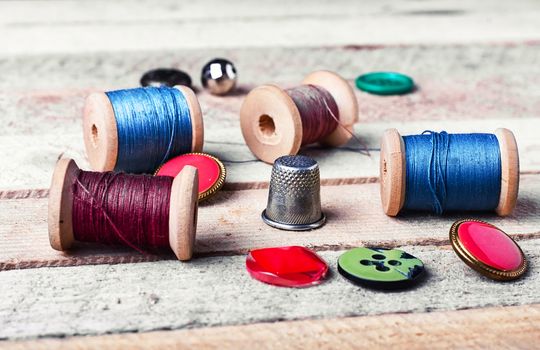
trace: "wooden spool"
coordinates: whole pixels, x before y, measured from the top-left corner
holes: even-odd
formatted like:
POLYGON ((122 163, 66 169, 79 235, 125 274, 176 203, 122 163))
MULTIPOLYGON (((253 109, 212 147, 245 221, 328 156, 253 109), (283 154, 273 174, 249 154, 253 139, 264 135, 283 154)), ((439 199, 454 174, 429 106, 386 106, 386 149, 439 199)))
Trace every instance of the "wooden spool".
MULTIPOLYGON (((399 132, 395 129, 387 129, 383 135, 381 145, 380 170, 380 194, 384 212, 390 216, 396 216, 400 211, 404 205, 406 193, 406 159, 404 142, 399 132)), ((500 145, 501 163, 501 188, 499 202, 495 211, 500 216, 506 216, 512 213, 517 201, 519 186, 519 157, 517 145, 514 135, 510 130, 504 128, 500 128, 494 131, 500 145)))
MULTIPOLYGON (((240 120, 243 135, 249 148, 256 157, 267 163, 272 163, 280 156, 297 154, 302 144, 302 122, 299 110, 289 95, 282 89, 274 85, 263 85, 256 88, 249 93, 243 103, 240 113, 240 120)), ((336 147, 347 143, 352 136, 353 126, 358 120, 358 107, 355 95, 347 81, 335 73, 327 71, 318 71, 310 74, 303 80, 302 84, 316 85, 325 89, 332 95, 338 107, 340 124, 332 133, 320 141, 323 144, 336 147)))
MULTIPOLYGON (((86 151, 92 169, 96 171, 112 171, 116 167, 118 152, 118 137, 116 120, 111 102, 104 92, 97 92, 89 95, 86 100, 83 115, 83 132, 86 151)), ((192 147, 191 152, 201 152, 203 147, 204 133, 202 114, 198 100, 194 93, 190 88, 183 86, 175 86, 186 98, 190 113, 192 128, 192 147)))
MULTIPOLYGON (((198 178, 197 169, 187 165, 173 180, 171 191, 169 226, 169 245, 179 260, 188 260, 192 257, 196 231, 198 203, 198 178)), ((72 187, 79 168, 73 160, 68 158, 58 160, 53 176, 49 194, 48 211, 48 226, 50 245, 56 250, 62 251, 69 250, 74 242, 72 215, 73 196, 72 187)))

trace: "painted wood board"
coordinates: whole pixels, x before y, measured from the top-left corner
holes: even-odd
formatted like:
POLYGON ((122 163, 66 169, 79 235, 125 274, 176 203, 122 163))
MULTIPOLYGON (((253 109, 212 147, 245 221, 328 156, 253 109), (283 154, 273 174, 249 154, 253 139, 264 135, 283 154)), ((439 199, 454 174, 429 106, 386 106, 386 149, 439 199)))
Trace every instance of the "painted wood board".
POLYGON ((240 0, 224 3, 214 0, 182 5, 172 1, 161 2, 157 5, 148 1, 134 3, 122 1, 112 4, 102 1, 85 1, 76 5, 69 2, 56 1, 43 3, 38 1, 20 4, 10 1, 2 3, 0 9, 0 44, 7 54, 33 54, 57 52, 84 52, 146 50, 217 47, 320 46, 341 44, 432 43, 443 43, 539 39, 540 29, 537 24, 540 17, 540 9, 535 1, 522 1, 511 4, 502 0, 473 2, 440 0, 419 3, 413 2, 373 1, 360 3, 349 0, 338 5, 321 2, 315 6, 309 1, 268 3, 260 6, 247 6, 240 0))
MULTIPOLYGON (((448 246, 408 246, 403 249, 423 260, 428 270, 427 279, 413 290, 389 293, 366 289, 352 284, 337 274, 335 267, 336 260, 343 251, 330 251, 319 253, 332 267, 332 273, 326 282, 316 287, 300 289, 278 288, 253 280, 245 270, 245 256, 210 257, 183 263, 176 261, 163 261, 148 263, 47 268, 4 271, 0 273, 0 325, 0 339, 81 335, 193 328, 266 322, 415 312, 439 311, 507 305, 523 305, 540 303, 540 270, 533 268, 521 279, 512 283, 502 283, 489 280, 467 267, 448 246)), ((540 239, 519 242, 533 267, 540 263, 540 239)))
MULTIPOLYGON (((359 245, 433 245, 449 244, 448 236, 451 223, 464 217, 472 217, 489 221, 518 238, 540 237, 540 175, 522 175, 518 204, 514 214, 504 219, 489 213, 466 213, 438 216, 421 213, 401 215, 396 218, 388 217, 383 213, 379 199, 379 183, 335 186, 323 186, 321 191, 322 207, 327 216, 328 223, 320 229, 302 233, 274 229, 263 223, 259 216, 266 205, 268 191, 264 189, 236 191, 223 191, 200 207, 198 217, 197 238, 195 250, 197 256, 242 254, 253 248, 286 245, 303 245, 319 250, 336 250, 359 245)), ((129 250, 83 245, 68 253, 57 252, 49 246, 47 228, 47 198, 0 200, 0 211, 5 217, 0 223, 0 269, 15 269, 48 266, 125 263, 148 260, 173 259, 172 255, 145 255, 129 250)))
MULTIPOLYGON (((425 130, 456 132, 493 132, 500 127, 508 127, 515 133, 520 153, 520 163, 521 171, 527 173, 540 171, 540 160, 536 155, 540 149, 540 139, 536 133, 540 128, 540 118, 526 118, 518 121, 511 119, 433 121, 410 121, 398 120, 394 122, 360 123, 355 126, 355 133, 370 151, 370 155, 360 152, 363 147, 354 139, 346 146, 333 149, 323 148, 315 145, 304 148, 301 153, 312 157, 319 163, 323 184, 350 183, 375 182, 379 175, 380 138, 385 129, 395 127, 404 135, 421 133, 425 130)), ((80 130, 78 134, 64 134, 60 137, 54 134, 36 135, 0 136, 0 154, 4 155, 4 160, 0 166, 0 198, 25 198, 30 195, 43 195, 43 191, 28 191, 28 189, 44 190, 49 187, 55 164, 59 156, 74 158, 82 169, 89 170, 80 130)), ((270 178, 271 166, 256 159, 244 142, 239 126, 232 128, 221 129, 211 128, 206 129, 206 142, 204 151, 214 155, 223 160, 227 170, 226 189, 240 189, 264 187, 270 178)))
POLYGON ((198 329, 119 334, 98 336, 77 336, 64 339, 47 338, 35 340, 0 342, 0 350, 5 348, 37 350, 54 348, 59 350, 76 348, 81 350, 86 349, 161 349, 165 348, 227 349, 252 348, 255 343, 258 349, 307 349, 356 349, 360 346, 371 349, 405 348, 424 349, 446 349, 455 348, 478 349, 490 349, 529 348, 540 336, 540 304, 491 308, 424 313, 390 314, 370 316, 261 323, 239 326, 212 327, 198 329))

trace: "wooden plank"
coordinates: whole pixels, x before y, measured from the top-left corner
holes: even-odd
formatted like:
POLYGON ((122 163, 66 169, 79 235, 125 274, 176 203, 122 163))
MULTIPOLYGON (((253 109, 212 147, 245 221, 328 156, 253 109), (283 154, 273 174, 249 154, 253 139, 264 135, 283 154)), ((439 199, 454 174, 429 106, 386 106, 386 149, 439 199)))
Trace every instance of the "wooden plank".
POLYGON ((480 309, 412 314, 395 314, 316 320, 290 321, 186 330, 120 334, 99 336, 73 337, 65 339, 46 339, 5 342, 0 342, 0 349, 38 350, 54 348, 59 350, 66 349, 161 349, 166 348, 185 349, 243 349, 252 348, 255 343, 258 349, 356 349, 360 347, 372 349, 404 348, 425 349, 495 349, 530 348, 540 337, 540 304, 522 306, 494 307, 480 309))
MULTIPOLYGON (((494 132, 497 127, 508 127, 515 133, 520 151, 521 172, 540 172, 540 161, 536 155, 540 149, 540 141, 536 131, 540 129, 540 118, 523 118, 519 124, 513 119, 433 121, 402 121, 375 123, 361 123, 356 125, 355 132, 370 150, 370 156, 360 153, 361 145, 355 140, 345 147, 332 149, 310 146, 301 152, 316 159, 320 166, 323 183, 332 184, 341 183, 344 178, 357 183, 374 181, 379 175, 379 152, 380 138, 384 130, 390 127, 396 127, 403 135, 418 134, 427 129, 444 130, 451 132, 494 132)), ((83 169, 88 169, 81 132, 74 134, 64 134, 59 138, 57 134, 0 136, 0 153, 5 155, 0 174, 0 198, 26 198, 30 195, 39 195, 44 192, 27 191, 30 189, 38 189, 43 190, 48 188, 56 160, 61 155, 74 158, 83 169)), ((229 189, 259 188, 270 179, 271 166, 257 160, 251 153, 245 144, 239 127, 220 129, 211 126, 206 129, 206 142, 204 151, 215 155, 224 161, 227 171, 227 185, 229 189)))
MULTIPOLYGON (((121 88, 138 85, 139 74, 149 68, 164 65, 177 66, 194 73, 195 81, 201 64, 214 55, 226 54, 236 62, 240 72, 241 88, 237 95, 221 98, 200 91, 199 96, 205 117, 206 133, 206 150, 217 154, 227 162, 230 188, 254 188, 268 179, 269 167, 256 161, 245 146, 238 125, 238 111, 246 91, 260 83, 273 82, 286 86, 296 85, 308 71, 323 68, 334 69, 350 79, 363 71, 391 69, 406 72, 416 79, 420 88, 415 94, 397 97, 383 97, 370 95, 357 91, 361 120, 357 127, 357 134, 372 148, 378 148, 380 132, 387 127, 399 127, 402 131, 415 133, 427 128, 457 130, 469 125, 469 130, 484 131, 503 125, 516 130, 522 151, 522 169, 533 171, 538 168, 537 157, 526 155, 527 149, 538 149, 531 125, 540 113, 540 105, 536 90, 530 88, 529 81, 540 80, 540 44, 523 44, 519 45, 501 45, 378 47, 275 49, 202 50, 196 51, 120 54, 65 55, 9 58, 0 59, 0 71, 5 72, 0 83, 0 114, 5 127, 0 130, 0 150, 9 158, 0 165, 0 198, 23 198, 28 195, 42 195, 49 184, 51 171, 59 154, 73 155, 84 166, 84 153, 81 138, 81 113, 84 97, 92 90, 121 88), (468 119, 496 119, 487 123, 474 123, 468 119), (458 120, 458 124, 439 124, 439 120, 458 120), (525 141, 518 128, 526 131, 525 141), (411 125, 410 121, 425 121, 411 125)), ((353 178, 360 182, 377 176, 377 153, 369 159, 347 149, 334 151, 311 149, 305 153, 315 156, 321 163, 324 178, 333 181, 342 178, 353 178), (334 164, 340 164, 341 174, 332 173, 334 164)))
MULTIPOLYGON (((395 70, 411 75, 421 88, 413 94, 397 97, 382 97, 359 93, 361 121, 411 117, 415 119, 440 119, 458 117, 493 118, 538 116, 537 90, 531 88, 529 82, 539 80, 540 42, 520 42, 503 44, 364 46, 360 45, 282 48, 283 47, 185 50, 169 51, 164 50, 148 52, 139 50, 128 54, 122 53, 64 54, 8 57, 0 54, 0 70, 4 73, 0 82, 0 109, 9 112, 12 123, 25 123, 25 131, 39 133, 38 118, 46 117, 47 122, 56 122, 60 128, 68 119, 77 119, 82 108, 82 99, 90 90, 101 89, 107 90, 138 86, 141 75, 147 70, 162 66, 178 67, 192 75, 194 87, 200 88, 200 70, 204 63, 213 57, 224 56, 232 60, 238 69, 240 89, 235 96, 215 97, 202 92, 198 95, 204 105, 209 106, 203 113, 213 115, 223 123, 232 115, 237 115, 244 93, 259 84, 272 83, 290 86, 299 84, 303 77, 315 69, 326 69, 335 71, 351 81, 361 73, 380 70, 395 70)), ((14 125, 8 130, 0 130, 1 134, 12 134, 14 125)))
POLYGON ((30 54, 60 52, 85 52, 195 48, 219 47, 314 46, 359 43, 369 44, 392 43, 443 43, 536 39, 540 36, 540 29, 537 24, 540 18, 540 10, 536 2, 531 0, 510 4, 502 0, 477 2, 440 0, 419 3, 382 1, 357 3, 349 0, 337 6, 329 3, 301 1, 294 5, 283 2, 250 7, 238 0, 225 4, 211 0, 195 4, 179 4, 169 1, 157 4, 146 1, 135 4, 124 2, 112 4, 102 1, 86 1, 79 5, 61 1, 24 3, 2 2, 0 9, 0 44, 7 54, 30 54))
MULTIPOLYGON (((0 339, 16 339, 38 337, 54 337, 193 328, 228 325, 321 318, 451 310, 494 306, 540 304, 540 270, 532 268, 522 279, 511 283, 502 283, 486 279, 465 265, 448 246, 408 246, 402 248, 423 260, 428 270, 427 280, 413 290, 388 293, 359 287, 348 282, 335 271, 335 261, 343 251, 329 251, 319 253, 331 266, 332 273, 326 282, 316 287, 301 289, 278 288, 253 280, 245 270, 245 256, 213 257, 198 259, 188 263, 173 261, 131 264, 83 266, 2 271, 0 275, 0 339)), ((533 267, 540 263, 540 239, 522 240, 520 244, 533 267)))
MULTIPOLYGON (((305 233, 276 230, 263 223, 259 215, 266 206, 267 190, 223 191, 200 207, 195 251, 198 256, 242 254, 252 248, 282 245, 304 245, 319 250, 335 250, 360 245, 379 245, 388 246, 412 244, 419 245, 448 244, 448 232, 452 222, 466 216, 472 216, 489 221, 518 238, 540 237, 540 217, 537 212, 540 207, 540 175, 522 175, 518 205, 513 215, 505 218, 498 217, 491 213, 476 214, 472 213, 435 216, 424 213, 403 215, 396 218, 387 217, 383 212, 379 200, 379 183, 357 185, 323 186, 321 194, 323 209, 327 215, 328 223, 319 229, 305 233)), ((0 223, 0 269, 14 269, 47 266, 60 266, 90 264, 108 264, 174 258, 167 255, 159 257, 151 255, 146 256, 130 250, 114 249, 84 245, 68 253, 61 253, 50 248, 47 231, 47 199, 0 200, 0 210, 5 218, 0 223)))

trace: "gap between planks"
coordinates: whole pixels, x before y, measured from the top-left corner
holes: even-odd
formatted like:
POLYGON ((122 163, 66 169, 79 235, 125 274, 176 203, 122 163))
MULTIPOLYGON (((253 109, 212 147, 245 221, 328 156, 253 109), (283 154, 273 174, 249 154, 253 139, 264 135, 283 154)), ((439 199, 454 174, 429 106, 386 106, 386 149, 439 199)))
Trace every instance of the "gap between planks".
POLYGON ((10 341, 0 342, 0 349, 37 350, 54 348, 59 350, 76 348, 80 350, 105 349, 247 349, 256 347, 258 349, 354 349, 363 348, 387 350, 391 348, 438 349, 494 349, 529 348, 540 339, 540 304, 518 306, 494 307, 480 309, 412 314, 398 314, 314 320, 290 321, 186 330, 118 334, 98 336, 76 336, 63 339, 45 339, 22 341, 10 341))
POLYGON ((147 2, 110 4, 106 2, 87 1, 78 6, 65 1, 21 3, 0 2, 0 43, 5 55, 22 55, 67 52, 73 53, 110 52, 214 47, 219 48, 279 46, 318 46, 355 43, 378 44, 482 42, 500 40, 531 40, 540 37, 540 30, 537 24, 540 18, 540 11, 535 1, 523 1, 511 5, 503 0, 487 2, 454 1, 442 0, 418 3, 384 1, 359 3, 349 1, 337 4, 324 2, 272 3, 250 6, 238 0, 225 4, 213 0, 195 4, 164 3, 158 8, 147 2), (183 33, 182 40, 178 40, 177 33, 183 33))
MULTIPOLYGON (((319 163, 322 181, 327 185, 341 184, 345 182, 362 183, 375 181, 379 174, 380 137, 387 128, 397 128, 402 135, 417 134, 429 129, 444 130, 452 133, 467 132, 493 132, 500 127, 507 127, 515 133, 520 155, 520 168, 522 172, 529 173, 540 172, 540 160, 537 155, 540 151, 540 140, 536 132, 540 127, 540 118, 505 119, 471 120, 450 120, 412 121, 403 119, 390 122, 359 123, 355 127, 355 132, 370 150, 370 156, 361 153, 353 140, 347 147, 333 148, 325 148, 314 145, 302 149, 300 153, 312 157, 319 163)), ((0 136, 0 153, 4 154, 3 164, 0 173, 0 198, 25 198, 44 195, 43 189, 49 186, 55 163, 59 155, 75 159, 81 168, 88 169, 81 134, 67 134, 60 138, 55 134, 37 135, 0 136)), ((207 140, 217 140, 205 144, 204 151, 214 155, 223 160, 227 168, 226 186, 231 190, 256 187, 268 181, 271 171, 271 166, 255 159, 244 142, 239 126, 220 129, 211 128, 205 131, 207 140)))
MULTIPOLYGON (((445 311, 493 306, 527 305, 540 303, 540 270, 532 268, 519 280, 505 283, 490 280, 474 271, 462 262, 449 247, 406 246, 401 248, 424 261, 427 271, 425 280, 408 290, 389 292, 367 289, 352 284, 335 271, 336 262, 342 251, 318 253, 331 266, 331 273, 322 284, 312 288, 277 288, 252 279, 245 271, 245 256, 211 257, 194 260, 188 264, 175 261, 160 261, 148 263, 63 267, 4 271, 0 273, 0 339, 20 339, 38 337, 63 337, 77 335, 97 335, 108 333, 139 332, 247 324, 261 322, 289 321, 305 319, 436 311, 445 311)), ((522 241, 520 245, 532 267, 540 263, 540 239, 522 241)))
MULTIPOLYGON (((243 254, 253 248, 273 246, 296 245, 306 246, 318 250, 337 250, 360 245, 400 246, 409 244, 420 245, 448 245, 448 232, 452 222, 467 216, 485 220, 498 226, 514 237, 522 239, 537 238, 540 234, 540 175, 522 175, 520 193, 516 209, 509 217, 501 218, 492 213, 457 213, 441 216, 419 213, 404 214, 394 218, 386 216, 382 210, 379 198, 379 184, 374 183, 359 185, 325 186, 321 188, 322 207, 329 221, 322 228, 305 233, 276 230, 263 223, 259 215, 266 206, 267 191, 263 189, 238 191, 222 191, 200 206, 195 251, 197 256, 243 254)), ((47 199, 6 200, 0 201, 0 210, 5 217, 0 223, 0 270, 53 266, 123 263, 172 258, 169 256, 142 255, 127 249, 85 245, 80 245, 69 253, 58 252, 50 248, 47 231, 47 199)))

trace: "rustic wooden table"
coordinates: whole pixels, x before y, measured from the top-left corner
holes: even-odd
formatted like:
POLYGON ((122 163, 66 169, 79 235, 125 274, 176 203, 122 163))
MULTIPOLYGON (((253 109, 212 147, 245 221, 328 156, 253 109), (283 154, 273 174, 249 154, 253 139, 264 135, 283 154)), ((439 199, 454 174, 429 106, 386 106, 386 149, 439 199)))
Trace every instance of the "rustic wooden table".
POLYGON ((540 338, 540 87, 540 4, 536 1, 371 1, 258 3, 208 0, 199 2, 151 1, 48 1, 0 2, 0 183, 0 348, 182 348, 385 348, 389 346, 416 348, 529 348, 537 346, 540 338), (231 58, 239 70, 240 88, 232 97, 214 97, 201 90, 198 94, 205 118, 205 150, 223 159, 229 171, 226 188, 200 208, 195 260, 183 264, 170 257, 149 257, 127 250, 82 246, 67 254, 50 249, 47 234, 47 192, 55 161, 61 156, 70 156, 87 167, 82 140, 81 117, 83 101, 88 92, 137 86, 141 73, 158 66, 172 66, 188 71, 198 85, 200 67, 216 55, 231 58), (513 215, 503 219, 490 214, 474 215, 499 226, 518 240, 532 265, 526 277, 512 283, 497 283, 482 277, 465 266, 449 247, 448 228, 459 216, 408 215, 395 218, 385 217, 380 206, 378 176, 379 141, 383 130, 393 126, 405 134, 431 129, 453 132, 492 131, 499 127, 509 127, 516 135, 521 157, 521 185, 518 205, 513 215), (323 207, 330 221, 321 229, 306 233, 274 231, 258 218, 265 205, 270 166, 257 161, 244 144, 237 115, 245 93, 258 84, 271 82, 286 86, 296 86, 307 73, 319 69, 335 70, 352 82, 359 73, 377 70, 395 70, 413 76, 420 89, 402 97, 378 97, 356 91, 361 113, 355 132, 371 148, 371 156, 361 155, 355 142, 338 149, 306 148, 302 152, 315 158, 321 166, 323 207), (293 244, 308 246, 319 252, 335 269, 335 260, 343 250, 360 245, 403 247, 426 262, 429 274, 426 282, 411 291, 385 293, 358 288, 334 273, 321 287, 302 289, 275 288, 250 279, 244 268, 245 253, 252 248, 293 244))

